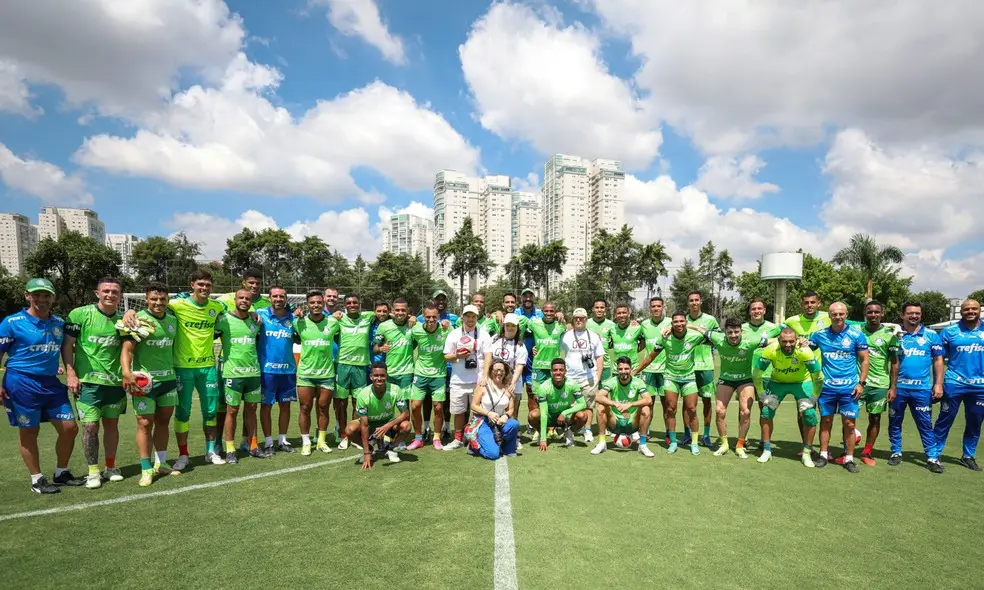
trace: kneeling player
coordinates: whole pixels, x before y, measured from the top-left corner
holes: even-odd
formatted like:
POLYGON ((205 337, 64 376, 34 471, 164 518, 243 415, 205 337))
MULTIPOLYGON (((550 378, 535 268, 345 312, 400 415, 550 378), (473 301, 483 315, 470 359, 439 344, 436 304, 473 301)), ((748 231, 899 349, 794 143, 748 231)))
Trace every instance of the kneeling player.
POLYGON ((644 381, 632 375, 633 368, 631 360, 624 356, 616 360, 617 377, 611 378, 603 383, 596 398, 596 407, 600 436, 600 441, 590 453, 597 455, 606 450, 605 427, 613 436, 630 435, 637 430, 640 434, 638 449, 645 457, 654 457, 654 453, 647 446, 648 431, 652 416, 652 399, 644 381))
POLYGON ((557 357, 551 361, 551 380, 542 383, 536 388, 537 405, 529 411, 528 420, 539 433, 539 451, 547 451, 547 428, 566 429, 564 446, 571 448, 574 444, 574 432, 586 426, 590 427, 591 411, 586 409, 586 402, 583 397, 580 385, 566 379, 566 360, 557 357), (541 412, 546 413, 546 420, 542 417, 541 412))
POLYGON ((345 429, 345 437, 361 436, 363 451, 363 457, 360 462, 365 470, 373 467, 371 443, 376 440, 379 444, 379 452, 385 451, 389 461, 395 463, 401 461, 396 451, 390 449, 391 444, 398 443, 411 431, 410 416, 406 398, 401 388, 387 381, 388 374, 385 364, 380 362, 370 365, 370 384, 358 392, 356 398, 356 411, 359 418, 348 423, 345 429))
POLYGON ((819 390, 822 384, 822 373, 812 351, 805 347, 797 347, 797 336, 794 330, 787 327, 780 332, 777 342, 765 348, 752 370, 752 378, 762 403, 761 423, 763 451, 757 462, 764 463, 772 459, 771 438, 775 413, 781 401, 791 393, 794 397, 803 420, 804 450, 801 460, 805 466, 814 467, 811 455, 811 449, 818 422, 814 390, 819 390), (763 383, 764 371, 771 365, 773 370, 767 390, 763 383))

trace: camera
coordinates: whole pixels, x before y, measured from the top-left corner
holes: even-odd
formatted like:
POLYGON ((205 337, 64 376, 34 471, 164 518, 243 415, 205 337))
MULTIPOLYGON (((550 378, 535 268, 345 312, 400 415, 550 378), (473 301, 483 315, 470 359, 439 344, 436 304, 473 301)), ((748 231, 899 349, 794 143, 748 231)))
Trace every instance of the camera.
POLYGON ((471 369, 476 369, 477 367, 477 360, 474 358, 468 357, 470 358, 465 359, 465 368, 470 370, 471 369))
POLYGON ((595 367, 595 362, 593 358, 592 358, 590 354, 584 354, 581 358, 583 364, 585 368, 591 369, 595 367))

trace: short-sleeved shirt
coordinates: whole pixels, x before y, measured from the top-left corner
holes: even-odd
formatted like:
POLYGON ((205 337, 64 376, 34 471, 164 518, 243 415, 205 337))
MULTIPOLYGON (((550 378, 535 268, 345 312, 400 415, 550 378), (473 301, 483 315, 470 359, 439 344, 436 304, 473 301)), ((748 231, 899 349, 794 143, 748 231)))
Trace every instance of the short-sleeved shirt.
POLYGON ((476 367, 471 369, 466 368, 466 358, 451 363, 452 369, 450 384, 464 384, 477 383, 484 370, 484 355, 488 350, 491 340, 487 332, 476 325, 472 330, 465 330, 463 326, 459 326, 450 332, 444 344, 444 355, 456 354, 459 349, 466 349, 472 352, 472 356, 467 357, 476 359, 476 367))
POLYGON ((756 349, 764 347, 769 340, 764 337, 758 337, 743 332, 737 345, 730 344, 725 333, 718 331, 713 331, 707 335, 718 351, 720 362, 720 379, 728 381, 741 381, 751 379, 753 354, 756 349))
POLYGON ((389 376, 396 376, 409 375, 413 373, 414 367, 412 329, 405 321, 401 326, 391 319, 377 326, 374 339, 374 345, 390 345, 390 351, 386 353, 385 360, 389 376))
POLYGON ((357 318, 350 317, 346 312, 339 321, 339 341, 338 364, 356 366, 366 366, 370 365, 369 334, 375 315, 373 311, 362 311, 357 318))
POLYGON ((297 372, 296 362, 293 352, 294 335, 293 322, 293 315, 286 313, 280 317, 276 315, 271 307, 259 310, 257 315, 262 324, 257 347, 262 374, 293 374, 297 372))
POLYGON ((221 332, 223 364, 222 368, 223 378, 244 378, 260 376, 261 372, 257 347, 261 325, 253 320, 251 315, 244 319, 238 317, 232 313, 226 313, 221 317, 217 326, 217 331, 221 332))
MULTIPOLYGON (((609 331, 616 326, 615 322, 606 318, 599 322, 592 317, 586 321, 585 328, 595 334, 601 340, 603 349, 604 348, 608 340, 609 331)), ((607 367, 612 368, 608 358, 606 357, 604 361, 607 367)))
POLYGON ((706 336, 688 328, 682 337, 678 337, 671 332, 668 336, 660 338, 657 345, 665 349, 667 359, 664 374, 666 378, 677 381, 689 381, 695 379, 696 364, 695 359, 698 347, 707 342, 706 336))
POLYGON ((890 384, 890 359, 897 356, 898 352, 899 339, 895 334, 893 328, 882 325, 876 330, 871 332, 866 325, 859 328, 865 336, 868 344, 869 358, 869 368, 866 380, 869 387, 880 389, 887 389, 890 384))
POLYGON ((536 392, 538 404, 542 407, 547 406, 549 415, 556 416, 569 409, 575 405, 582 397, 581 386, 569 379, 565 379, 564 384, 558 388, 551 379, 540 384, 537 388, 536 392))
POLYGON ((639 344, 645 344, 646 338, 641 324, 634 326, 630 324, 623 328, 616 323, 608 332, 608 337, 604 344, 606 349, 608 366, 614 367, 618 358, 625 356, 629 358, 633 367, 638 366, 639 362, 639 344))
MULTIPOLYGON (((714 370, 714 364, 712 347, 709 340, 705 339, 704 343, 698 344, 694 354, 694 371, 710 371, 714 370)), ((719 325, 715 317, 705 313, 701 313, 697 318, 692 318, 688 313, 687 318, 688 324, 692 324, 703 327, 710 332, 719 329, 719 325)))
POLYGON ((816 332, 830 326, 829 314, 827 312, 819 311, 812 318, 801 314, 787 318, 780 327, 790 327, 799 337, 807 337, 816 332))
POLYGON ((356 412, 358 416, 368 418, 369 422, 374 423, 387 422, 406 410, 408 406, 403 390, 395 384, 387 383, 384 394, 380 397, 375 396, 372 384, 363 388, 356 394, 356 412))
POLYGON ((781 330, 781 328, 772 322, 765 320, 760 325, 754 325, 749 322, 744 322, 741 327, 742 331, 759 337, 776 338, 781 330))
POLYGON ((139 342, 135 342, 132 366, 132 370, 148 372, 155 381, 171 381, 175 379, 173 346, 177 328, 177 318, 172 314, 166 313, 161 317, 156 316, 146 310, 142 310, 137 313, 138 318, 154 326, 154 332, 139 342))
MULTIPOLYGON (((233 311, 236 307, 236 291, 219 296, 217 300, 225 305, 228 311, 233 311)), ((253 301, 248 311, 253 312, 270 307, 271 303, 265 295, 261 295, 257 300, 253 301)))
MULTIPOLYGON (((613 376, 607 380, 601 385, 600 389, 608 392, 608 397, 613 401, 623 403, 632 403, 637 401, 648 392, 647 386, 643 380, 637 377, 633 377, 628 384, 622 384, 618 376, 613 376)), ((633 416, 639 408, 634 407, 629 410, 629 416, 623 416, 627 418, 633 416)), ((610 408, 615 414, 622 415, 616 408, 610 408)))
POLYGON ((556 321, 548 323, 540 319, 530 321, 527 325, 527 332, 532 334, 536 351, 532 364, 533 368, 540 370, 550 370, 551 362, 556 358, 560 358, 560 342, 566 330, 566 326, 560 322, 556 321))
POLYGON ((944 384, 965 386, 977 389, 984 388, 984 323, 979 322, 976 328, 968 327, 962 320, 957 323, 943 329, 940 335, 941 342, 947 361, 947 368, 944 378, 944 384))
POLYGON ((46 321, 35 317, 24 310, 6 317, 0 323, 0 360, 5 353, 8 357, 6 364, 7 369, 33 375, 46 376, 56 376, 59 366, 59 357, 65 331, 65 323, 59 316, 51 315, 46 321))
POLYGON ((432 378, 443 377, 446 373, 447 363, 444 356, 445 341, 450 331, 442 329, 439 323, 434 332, 428 332, 422 323, 418 323, 413 326, 410 336, 417 352, 413 372, 416 376, 432 378))
POLYGON ((899 388, 922 390, 931 389, 934 383, 933 366, 934 358, 944 356, 944 349, 939 335, 934 331, 921 325, 915 333, 903 332, 899 341, 899 351, 900 363, 897 384, 899 388))
POLYGON ((786 384, 801 383, 810 379, 812 374, 820 370, 820 366, 815 357, 813 351, 803 347, 796 347, 789 356, 783 352, 778 342, 773 342, 765 348, 757 361, 759 369, 764 370, 771 366, 772 368, 771 381, 786 384))
POLYGON ((118 385, 122 383, 120 359, 121 347, 121 339, 115 326, 116 322, 121 319, 123 314, 118 310, 112 315, 104 314, 96 304, 74 308, 69 314, 64 333, 76 338, 74 361, 74 368, 80 382, 101 385, 118 385))
POLYGON ((333 349, 334 341, 339 329, 339 323, 333 316, 323 315, 317 322, 308 315, 293 320, 293 329, 296 337, 300 342, 301 349, 297 372, 299 377, 311 379, 327 379, 335 376, 335 362, 333 349))
POLYGON ((503 360, 514 372, 518 366, 521 371, 526 364, 528 354, 524 340, 509 340, 499 337, 491 338, 485 350, 486 354, 491 353, 493 360, 503 360))
MULTIPOLYGON (((646 342, 646 355, 651 354, 653 350, 657 347, 664 331, 671 328, 672 323, 670 318, 664 317, 658 322, 651 318, 644 321, 641 323, 646 342)), ((649 365, 642 371, 645 373, 664 373, 666 365, 666 354, 665 350, 661 350, 649 365)))
POLYGON ((819 350, 822 356, 822 367, 824 379, 824 390, 842 393, 851 391, 859 384, 858 353, 868 349, 867 341, 864 335, 857 329, 851 326, 846 326, 838 333, 829 327, 810 334, 810 340, 819 350))
POLYGON ((604 349, 600 337, 590 330, 576 331, 572 329, 566 332, 561 340, 560 352, 566 363, 568 379, 577 382, 587 383, 591 385, 595 385, 595 369, 584 366, 583 357, 588 356, 594 360, 604 356, 604 349))
POLYGON ((213 345, 215 337, 215 327, 221 314, 225 311, 225 305, 211 298, 201 305, 189 296, 172 298, 168 304, 168 309, 177 317, 177 332, 174 344, 175 368, 199 368, 215 366, 215 354, 213 345))

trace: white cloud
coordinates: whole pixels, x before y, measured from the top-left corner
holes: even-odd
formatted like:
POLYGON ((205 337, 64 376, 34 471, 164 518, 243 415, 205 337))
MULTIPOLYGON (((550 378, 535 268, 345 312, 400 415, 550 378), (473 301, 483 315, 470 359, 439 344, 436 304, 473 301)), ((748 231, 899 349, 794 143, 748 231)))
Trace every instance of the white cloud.
POLYGON ((20 158, 8 149, 4 144, 0 143, 0 178, 8 187, 37 197, 43 200, 45 204, 56 205, 90 205, 93 201, 92 195, 88 192, 82 178, 74 174, 67 174, 59 167, 46 161, 20 158))
POLYGON ((33 107, 30 103, 30 92, 25 79, 17 65, 13 61, 0 59, 0 112, 7 112, 28 117, 33 117, 42 113, 42 109, 33 107))
POLYGON ((465 43, 458 48, 465 78, 473 95, 480 125, 505 139, 529 141, 542 154, 564 153, 621 159, 628 168, 644 167, 657 156, 662 139, 655 117, 646 111, 628 83, 609 72, 600 55, 601 50, 599 38, 579 24, 563 27, 555 10, 546 10, 543 18, 527 6, 507 2, 494 4, 484 16, 474 23, 465 43))
POLYGON ((530 172, 525 178, 513 177, 511 180, 512 189, 518 192, 530 192, 539 194, 540 190, 540 182, 539 175, 535 172, 530 172))
POLYGON ((708 158, 699 171, 699 176, 694 186, 715 196, 723 198, 750 199, 756 199, 767 193, 774 193, 779 191, 779 187, 771 183, 760 183, 754 178, 765 164, 761 159, 754 155, 747 155, 739 159, 735 157, 724 155, 716 155, 708 158))
POLYGON ((783 0, 720 3, 714 0, 694 0, 682 3, 641 0, 592 0, 593 7, 612 32, 630 39, 633 54, 642 62, 634 81, 648 94, 651 108, 678 131, 690 135, 705 153, 749 153, 765 146, 814 144, 828 128, 861 126, 879 142, 936 139, 984 139, 984 119, 979 115, 984 101, 984 79, 974 74, 984 58, 984 4, 975 0, 958 0, 942 3, 820 1, 790 2, 783 0))
POLYGON ((30 82, 54 84, 62 88, 69 103, 75 106, 92 102, 102 114, 133 114, 159 108, 175 89, 179 74, 191 73, 209 79, 217 78, 241 47, 245 33, 241 22, 221 0, 78 0, 70 2, 38 0, 27 2, 0 2, 0 55, 17 64, 23 77, 30 82))
POLYGON ((401 38, 390 33, 380 14, 379 8, 374 0, 312 0, 312 4, 327 5, 329 22, 343 35, 360 37, 366 42, 378 49, 388 61, 399 65, 406 64, 406 56, 401 38))
POLYGON ((87 139, 74 158, 81 163, 113 172, 161 179, 178 186, 205 189, 228 189, 275 196, 312 195, 333 202, 356 196, 366 202, 380 202, 380 196, 360 190, 350 173, 356 167, 370 167, 406 190, 424 190, 433 184, 433 171, 448 167, 472 172, 478 167, 479 153, 438 114, 416 103, 411 95, 378 81, 330 100, 322 100, 297 119, 269 99, 282 77, 277 69, 250 62, 242 53, 230 63, 218 88, 195 86, 174 96, 166 111, 142 119, 143 127, 131 138, 98 135, 87 139))
POLYGON ((939 291, 952 298, 964 298, 977 289, 984 288, 984 281, 979 270, 984 266, 984 253, 977 253, 966 257, 958 258, 944 259, 942 248, 933 250, 921 250, 907 255, 902 267, 902 272, 915 276, 912 289, 915 293, 929 289, 939 291))
MULTIPOLYGON (((296 240, 312 235, 320 237, 332 248, 353 259, 358 253, 370 258, 375 256, 380 246, 378 238, 370 231, 369 216, 363 208, 356 208, 340 211, 326 211, 313 220, 298 220, 282 228, 296 240)), ((176 232, 184 232, 192 240, 201 243, 204 259, 220 260, 223 256, 227 240, 245 228, 255 231, 278 228, 278 224, 272 217, 255 210, 247 210, 235 219, 202 213, 186 212, 177 213, 164 225, 176 232)))

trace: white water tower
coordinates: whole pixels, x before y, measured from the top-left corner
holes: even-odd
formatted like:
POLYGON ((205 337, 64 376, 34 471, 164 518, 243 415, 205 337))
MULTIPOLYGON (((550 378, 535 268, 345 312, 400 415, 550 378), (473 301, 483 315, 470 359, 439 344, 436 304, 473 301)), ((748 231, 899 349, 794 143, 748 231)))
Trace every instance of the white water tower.
POLYGON ((785 320, 785 303, 787 291, 787 281, 794 280, 801 280, 803 273, 803 254, 799 252, 777 252, 763 255, 761 260, 760 273, 761 279, 775 282, 775 297, 774 322, 778 324, 785 320))

